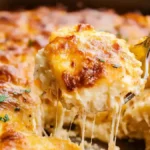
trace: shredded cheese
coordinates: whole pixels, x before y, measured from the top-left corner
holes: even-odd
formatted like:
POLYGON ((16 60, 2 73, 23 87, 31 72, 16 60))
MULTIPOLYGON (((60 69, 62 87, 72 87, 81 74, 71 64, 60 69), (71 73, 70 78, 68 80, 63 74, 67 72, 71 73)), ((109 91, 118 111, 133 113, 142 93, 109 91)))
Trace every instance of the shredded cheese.
POLYGON ((82 117, 83 121, 82 128, 82 139, 80 145, 81 149, 84 150, 84 146, 85 132, 85 128, 86 118, 86 114, 83 114, 82 117))
POLYGON ((116 142, 118 130, 120 122, 121 114, 122 107, 123 103, 123 98, 119 99, 121 100, 119 105, 115 107, 117 108, 115 112, 114 111, 114 115, 112 121, 112 126, 110 135, 110 139, 109 143, 108 150, 115 150, 116 148, 116 142))
POLYGON ((92 142, 94 135, 95 123, 96 118, 96 114, 95 113, 93 121, 92 126, 91 138, 90 147, 92 146, 92 142))

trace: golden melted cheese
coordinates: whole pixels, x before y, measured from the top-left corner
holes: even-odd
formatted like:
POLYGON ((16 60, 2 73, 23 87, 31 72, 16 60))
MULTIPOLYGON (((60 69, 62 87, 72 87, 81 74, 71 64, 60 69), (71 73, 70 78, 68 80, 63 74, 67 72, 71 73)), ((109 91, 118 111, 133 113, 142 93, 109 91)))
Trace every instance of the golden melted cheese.
POLYGON ((40 100, 36 98, 35 100, 28 92, 27 89, 19 88, 15 88, 10 86, 6 88, 4 86, 0 88, 0 98, 2 97, 6 97, 0 103, 0 117, 5 117, 3 116, 8 115, 9 120, 6 122, 5 122, 2 120, 0 120, 0 134, 4 132, 2 131, 6 128, 13 129, 20 131, 33 132, 41 136, 42 132, 40 129, 41 125, 42 126, 41 121, 39 121, 38 117, 40 109, 40 100))
POLYGON ((4 133, 0 136, 0 149, 3 150, 7 149, 20 150, 28 149, 29 150, 71 150, 69 149, 76 150, 80 150, 80 148, 75 144, 71 143, 71 141, 54 138, 41 137, 34 134, 29 134, 20 132, 16 132, 13 130, 9 130, 8 132, 4 133))
POLYGON ((56 32, 52 33, 49 44, 42 50, 37 54, 36 67, 35 73, 37 77, 42 81, 43 87, 48 86, 42 89, 44 90, 46 88, 51 96, 50 99, 53 100, 60 100, 65 107, 71 109, 69 108, 76 107, 83 112, 91 113, 95 113, 100 111, 107 110, 114 108, 116 103, 122 103, 120 100, 121 97, 125 97, 127 93, 132 92, 136 94, 139 94, 144 85, 144 81, 141 77, 142 71, 140 67, 141 63, 135 59, 134 55, 131 53, 123 40, 118 39, 114 36, 108 33, 102 32, 96 32, 90 25, 80 24, 72 28, 65 28, 56 32))

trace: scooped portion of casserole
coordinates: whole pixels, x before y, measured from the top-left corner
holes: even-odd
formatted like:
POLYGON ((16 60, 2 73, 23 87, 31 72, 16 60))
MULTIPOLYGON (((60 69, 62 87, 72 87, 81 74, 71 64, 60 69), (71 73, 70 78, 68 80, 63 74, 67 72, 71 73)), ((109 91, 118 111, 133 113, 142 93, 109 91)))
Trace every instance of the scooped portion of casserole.
POLYGON ((141 68, 141 64, 130 51, 127 45, 124 40, 118 39, 113 35, 108 33, 95 31, 90 25, 84 24, 80 24, 70 28, 65 28, 52 33, 49 44, 45 48, 38 52, 36 59, 36 64, 35 75, 42 83, 43 91, 46 90, 49 95, 51 100, 59 101, 63 104, 65 108, 70 109, 75 106, 80 112, 95 113, 108 110, 115 109, 116 105, 120 103, 123 104, 126 97, 129 93, 139 94, 144 87, 144 81, 141 77, 142 72, 141 68))
POLYGON ((120 121, 122 105, 127 101, 132 98, 131 95, 139 95, 144 88, 146 80, 141 77, 142 73, 141 66, 141 62, 136 59, 134 54, 130 52, 129 48, 125 41, 117 38, 113 35, 109 33, 96 31, 93 27, 87 24, 79 24, 75 26, 68 28, 63 28, 55 32, 51 33, 49 44, 44 48, 37 53, 35 65, 35 78, 39 80, 42 85, 42 89, 48 100, 53 101, 57 106, 60 101, 64 108, 70 110, 74 108, 79 116, 82 116, 82 140, 84 137, 86 122, 85 124, 87 115, 95 115, 100 112, 106 111, 111 112, 113 117, 112 122, 110 126, 110 131, 109 150, 115 149, 114 145, 116 138, 120 121))

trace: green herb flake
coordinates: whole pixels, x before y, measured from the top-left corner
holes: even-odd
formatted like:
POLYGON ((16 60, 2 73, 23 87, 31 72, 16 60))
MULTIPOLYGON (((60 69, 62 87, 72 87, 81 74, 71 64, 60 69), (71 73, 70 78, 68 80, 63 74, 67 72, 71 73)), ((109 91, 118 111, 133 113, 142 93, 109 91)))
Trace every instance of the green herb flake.
POLYGON ((9 117, 6 113, 4 117, 4 122, 5 122, 9 121, 9 117))
POLYGON ((112 67, 115 68, 120 68, 121 66, 117 64, 112 64, 112 67))
POLYGON ((31 91, 31 89, 25 89, 24 92, 26 93, 30 93, 31 91))
POLYGON ((4 102, 7 98, 7 96, 5 95, 0 95, 0 102, 4 102))
POLYGON ((0 121, 3 121, 4 123, 4 121, 3 117, 0 117, 0 121))
POLYGON ((14 111, 18 112, 19 110, 20 112, 20 108, 19 107, 15 107, 14 111))
POLYGON ((6 122, 10 120, 8 115, 6 113, 4 117, 0 117, 0 121, 6 122))
POLYGON ((28 47, 32 47, 34 43, 34 41, 30 39, 28 41, 28 47))
POLYGON ((97 59, 101 62, 105 62, 106 61, 100 58, 97 59))

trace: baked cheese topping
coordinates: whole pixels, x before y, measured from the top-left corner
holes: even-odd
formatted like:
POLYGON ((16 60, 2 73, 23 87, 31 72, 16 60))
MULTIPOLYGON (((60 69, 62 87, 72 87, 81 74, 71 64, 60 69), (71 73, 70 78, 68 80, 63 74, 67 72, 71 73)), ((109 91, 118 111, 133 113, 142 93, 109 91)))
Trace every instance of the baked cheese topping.
POLYGON ((50 37, 50 41, 48 45, 43 49, 39 51, 36 58, 35 77, 41 81, 43 91, 47 94, 47 98, 52 101, 56 102, 60 101, 65 108, 69 109, 76 108, 81 116, 83 125, 82 126, 82 135, 81 148, 84 149, 84 145, 85 127, 87 114, 95 114, 102 111, 108 111, 115 110, 111 112, 114 114, 112 121, 109 144, 109 150, 115 149, 115 143, 121 116, 122 105, 130 93, 132 93, 135 95, 139 94, 144 87, 145 79, 141 79, 142 72, 141 68, 141 64, 130 51, 124 40, 118 39, 113 35, 105 32, 98 32, 93 29, 90 25, 84 24, 80 24, 70 28, 64 28, 52 33, 50 37))
POLYGON ((73 144, 71 141, 59 139, 57 138, 51 138, 38 136, 34 134, 25 133, 21 132, 18 132, 14 130, 9 130, 1 135, 0 146, 0 147, 2 150, 8 148, 6 149, 22 150, 26 149, 31 150, 46 150, 44 149, 53 150, 71 150, 69 149, 76 150, 80 150, 80 148, 76 145, 78 144, 73 144))
POLYGON ((135 57, 129 50, 124 40, 117 39, 114 35, 108 33, 95 31, 90 25, 80 24, 71 28, 65 28, 52 33, 49 44, 42 50, 38 52, 36 59, 36 63, 35 76, 41 80, 43 86, 43 90, 47 90, 49 94, 51 100, 60 100, 64 106, 68 109, 75 107, 80 111, 88 113, 95 113, 100 111, 109 110, 116 107, 115 105, 121 103, 120 99, 125 97, 130 91, 135 94, 139 94, 144 85, 144 81, 141 77, 142 72, 141 68, 141 63, 135 59, 135 57))

